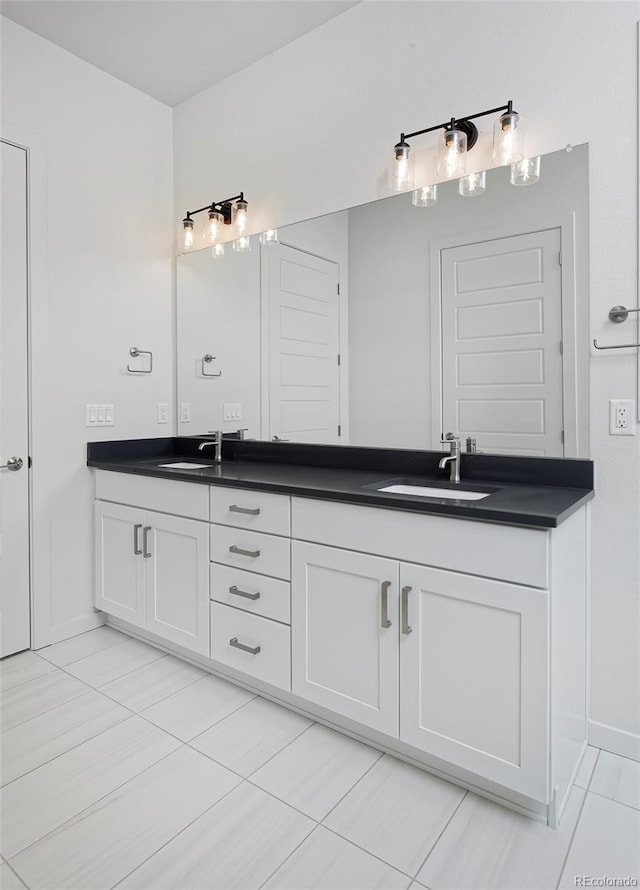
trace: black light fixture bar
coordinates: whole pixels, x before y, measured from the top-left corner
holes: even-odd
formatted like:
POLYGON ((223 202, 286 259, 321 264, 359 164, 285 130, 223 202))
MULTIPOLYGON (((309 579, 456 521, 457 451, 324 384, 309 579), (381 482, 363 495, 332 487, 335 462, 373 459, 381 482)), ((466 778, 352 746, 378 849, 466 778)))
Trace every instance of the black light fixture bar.
POLYGON ((480 117, 503 111, 512 112, 513 108, 513 101, 509 100, 506 105, 501 106, 467 116, 457 118, 453 118, 449 121, 430 127, 409 133, 402 133, 400 139, 401 143, 410 138, 443 129, 451 129, 457 124, 473 120, 480 117))
POLYGON ((202 207, 195 210, 187 211, 185 219, 190 221, 193 216, 204 211, 216 211, 222 213, 225 224, 231 224, 231 204, 236 201, 244 201, 244 193, 240 192, 238 195, 219 201, 214 201, 202 207))

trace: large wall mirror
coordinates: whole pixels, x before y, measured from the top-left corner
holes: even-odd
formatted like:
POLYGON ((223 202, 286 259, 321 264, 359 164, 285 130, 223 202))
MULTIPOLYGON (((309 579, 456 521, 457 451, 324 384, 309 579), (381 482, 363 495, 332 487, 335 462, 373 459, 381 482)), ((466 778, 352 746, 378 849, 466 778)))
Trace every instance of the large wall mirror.
POLYGON ((588 182, 588 147, 584 145, 542 156, 540 181, 524 188, 510 185, 508 167, 488 171, 483 195, 460 197, 457 180, 439 185, 436 205, 416 208, 407 193, 280 228, 278 244, 260 246, 254 237, 251 252, 237 253, 227 244, 224 256, 215 258, 208 247, 177 259, 177 379, 179 435, 245 429, 248 438, 416 449, 437 449, 443 432, 476 439, 480 452, 588 457, 589 363, 588 182))

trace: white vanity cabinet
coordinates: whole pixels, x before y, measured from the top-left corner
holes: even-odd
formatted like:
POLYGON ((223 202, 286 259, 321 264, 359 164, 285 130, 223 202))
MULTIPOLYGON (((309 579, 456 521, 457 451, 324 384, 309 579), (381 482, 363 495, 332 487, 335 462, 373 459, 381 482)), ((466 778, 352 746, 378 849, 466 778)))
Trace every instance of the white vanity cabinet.
POLYGON ((95 606, 109 614, 201 655, 209 655, 208 575, 209 571, 209 526, 207 522, 144 508, 147 504, 202 514, 203 505, 208 516, 207 491, 203 490, 204 500, 192 497, 195 486, 173 481, 136 477, 130 487, 122 484, 126 476, 98 472, 96 476, 95 531, 95 606), (139 501, 139 506, 114 502, 109 498, 139 501))

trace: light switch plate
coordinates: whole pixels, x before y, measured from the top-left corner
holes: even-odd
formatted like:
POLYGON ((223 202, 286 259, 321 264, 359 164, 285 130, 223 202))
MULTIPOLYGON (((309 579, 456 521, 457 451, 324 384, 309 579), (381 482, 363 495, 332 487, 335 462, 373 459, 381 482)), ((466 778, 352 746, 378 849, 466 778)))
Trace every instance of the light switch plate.
POLYGON ((223 408, 223 421, 230 421, 241 420, 241 403, 224 403, 223 408))
POLYGON ((109 427, 114 426, 114 404, 85 404, 85 427, 109 427))
POLYGON ((191 422, 191 403, 187 402, 181 402, 180 407, 180 422, 185 423, 191 422))

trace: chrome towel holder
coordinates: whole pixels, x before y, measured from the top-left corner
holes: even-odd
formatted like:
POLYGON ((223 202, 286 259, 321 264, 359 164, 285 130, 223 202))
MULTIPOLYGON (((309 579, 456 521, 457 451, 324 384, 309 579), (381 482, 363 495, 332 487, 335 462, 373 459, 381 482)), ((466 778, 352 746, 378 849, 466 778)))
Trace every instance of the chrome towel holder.
POLYGON ((201 360, 201 369, 203 377, 213 378, 222 376, 222 372, 214 373, 206 373, 205 368, 205 363, 209 364, 217 358, 211 354, 205 354, 201 360))
POLYGON ((153 370, 153 355, 151 351, 141 350, 134 346, 130 348, 129 353, 132 357, 137 358, 138 356, 146 354, 150 356, 149 367, 147 370, 141 369, 142 370, 133 369, 127 364, 126 368, 129 373, 134 374, 151 374, 153 370))
MULTIPOLYGON (((640 312, 640 308, 628 309, 622 305, 616 305, 611 308, 608 315, 610 321, 617 324, 625 322, 629 318, 629 313, 640 312)), ((595 338, 593 344, 595 348, 601 350, 625 348, 640 348, 640 343, 620 344, 605 346, 599 346, 595 338)))

